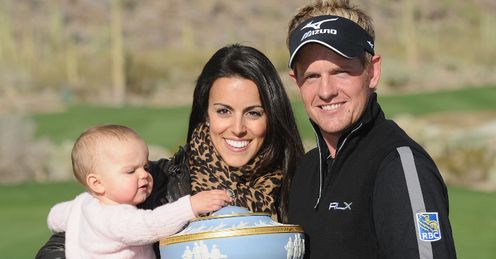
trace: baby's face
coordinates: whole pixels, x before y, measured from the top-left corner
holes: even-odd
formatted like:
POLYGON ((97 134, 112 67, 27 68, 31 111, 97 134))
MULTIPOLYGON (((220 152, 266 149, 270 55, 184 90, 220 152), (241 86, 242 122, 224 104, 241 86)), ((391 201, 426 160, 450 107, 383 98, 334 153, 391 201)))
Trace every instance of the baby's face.
POLYGON ((97 170, 101 177, 105 189, 104 198, 115 204, 125 204, 136 205, 144 202, 151 192, 153 185, 153 179, 148 171, 148 149, 143 140, 134 138, 129 138, 125 140, 118 140, 114 139, 106 141, 101 147, 100 151, 101 155, 97 162, 97 170))

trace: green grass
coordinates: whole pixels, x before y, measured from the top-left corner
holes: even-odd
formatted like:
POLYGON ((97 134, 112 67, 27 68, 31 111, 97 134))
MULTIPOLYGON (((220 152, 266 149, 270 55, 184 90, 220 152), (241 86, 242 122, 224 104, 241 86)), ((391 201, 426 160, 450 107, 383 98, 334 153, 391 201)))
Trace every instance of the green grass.
MULTIPOLYGON (((1 210, 0 217, 0 253, 2 258, 33 258, 40 247, 48 240, 50 233, 46 225, 46 217, 51 206, 57 202, 73 198, 78 193, 83 190, 76 182, 67 183, 25 184, 10 186, 0 186, 0 206, 1 210)), ((496 193, 482 193, 459 188, 449 188, 450 202, 450 215, 458 258, 470 258, 487 259, 496 258, 496 222, 493 218, 496 214, 496 193)))
POLYGON ((56 143, 60 143, 65 140, 75 140, 84 129, 99 124, 123 124, 131 127, 138 131, 147 143, 151 143, 174 149, 185 143, 190 107, 161 108, 133 107, 114 108, 110 107, 81 106, 73 106, 63 112, 47 114, 37 114, 32 116, 37 125, 37 137, 47 137, 56 143))
POLYGON ((30 183, 12 186, 0 186, 0 206, 1 210, 0 217, 0 253, 2 258, 33 258, 37 251, 46 241, 50 235, 46 222, 49 208, 57 202, 73 198, 76 194, 82 191, 82 187, 74 181, 70 183, 61 183, 39 184, 30 183))
MULTIPOLYGON (((186 106, 174 108, 160 108, 130 107, 118 108, 87 106, 70 106, 66 112, 32 115, 38 127, 36 132, 39 137, 45 136, 57 143, 67 139, 74 140, 84 129, 97 124, 108 123, 117 123, 127 125, 135 129, 142 135, 146 142, 161 145, 173 151, 185 142, 190 107, 186 106)), ((379 101, 387 116, 393 116, 398 114, 407 113, 414 115, 422 115, 435 112, 474 111, 491 109, 496 111, 496 86, 491 87, 459 89, 461 90, 426 93, 413 95, 389 96, 380 96, 379 101)), ((302 104, 299 100, 293 102, 293 108, 301 134, 304 139, 312 139, 314 135, 302 104)))
POLYGON ((450 217, 458 258, 470 258, 485 259, 496 258, 496 222, 495 218, 496 214, 496 193, 483 193, 471 191, 459 188, 449 188, 450 212, 450 217))
POLYGON ((422 115, 434 112, 453 112, 462 111, 466 112, 470 111, 487 110, 487 109, 496 110, 496 86, 490 86, 492 87, 474 88, 467 88, 450 91, 441 91, 411 95, 389 96, 380 96, 379 101, 387 115, 395 115, 405 113, 416 115, 422 115))

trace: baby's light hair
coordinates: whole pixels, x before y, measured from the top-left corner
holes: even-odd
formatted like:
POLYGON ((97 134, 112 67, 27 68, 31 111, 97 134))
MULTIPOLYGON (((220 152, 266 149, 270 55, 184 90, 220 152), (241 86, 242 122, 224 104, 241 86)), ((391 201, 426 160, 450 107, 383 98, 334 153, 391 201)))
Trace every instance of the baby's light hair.
POLYGON ((107 125, 101 125, 90 128, 86 130, 79 136, 74 145, 71 154, 73 173, 76 179, 85 186, 87 186, 86 181, 87 175, 94 172, 98 161, 99 151, 99 145, 104 143, 105 140, 126 140, 132 138, 141 139, 137 132, 127 126, 119 125, 109 124, 107 125))

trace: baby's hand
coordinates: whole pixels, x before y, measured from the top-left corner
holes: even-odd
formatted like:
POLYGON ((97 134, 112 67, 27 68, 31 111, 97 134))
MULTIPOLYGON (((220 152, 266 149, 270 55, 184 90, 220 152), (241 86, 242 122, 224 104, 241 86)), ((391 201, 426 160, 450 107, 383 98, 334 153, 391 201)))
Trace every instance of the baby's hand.
POLYGON ((193 211, 197 216, 203 214, 220 209, 221 208, 232 201, 228 194, 226 190, 213 190, 209 191, 203 191, 191 196, 190 200, 193 211))

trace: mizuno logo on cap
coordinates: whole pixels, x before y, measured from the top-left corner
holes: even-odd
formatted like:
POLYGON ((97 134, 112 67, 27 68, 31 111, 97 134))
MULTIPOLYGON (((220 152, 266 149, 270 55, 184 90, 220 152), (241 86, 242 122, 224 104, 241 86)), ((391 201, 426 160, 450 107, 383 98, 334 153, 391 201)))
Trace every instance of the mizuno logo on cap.
POLYGON ((314 28, 312 29, 316 30, 320 29, 320 26, 325 22, 331 21, 335 21, 339 19, 340 18, 333 18, 329 19, 326 19, 315 23, 311 23, 314 21, 311 21, 303 27, 302 28, 301 30, 308 28, 314 28))
POLYGON ((367 42, 372 49, 374 49, 374 45, 371 41, 367 41, 367 42))

